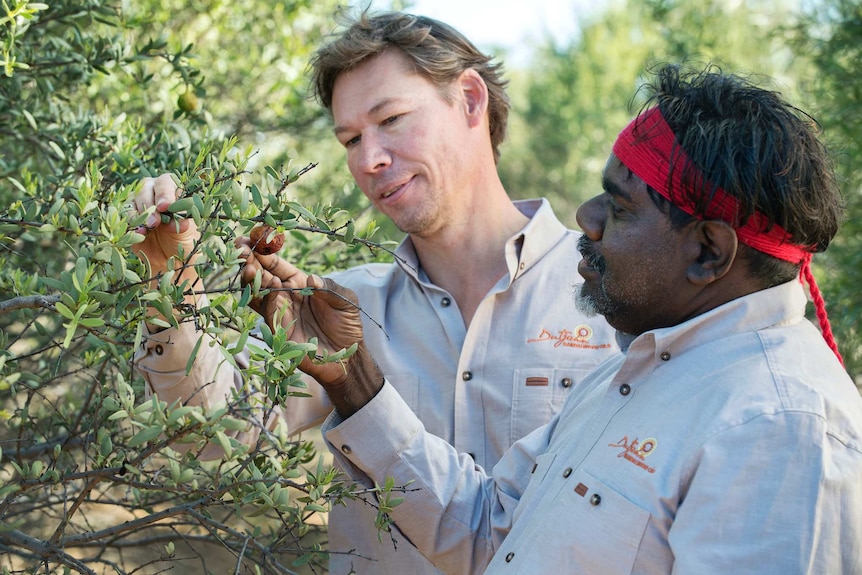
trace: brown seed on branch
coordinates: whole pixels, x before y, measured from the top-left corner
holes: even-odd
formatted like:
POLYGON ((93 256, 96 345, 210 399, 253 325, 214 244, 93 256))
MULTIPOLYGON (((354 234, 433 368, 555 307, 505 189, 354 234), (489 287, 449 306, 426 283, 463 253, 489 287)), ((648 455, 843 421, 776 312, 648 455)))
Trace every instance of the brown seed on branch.
POLYGON ((253 250, 257 253, 263 255, 268 255, 279 252, 282 248, 284 243, 284 235, 276 232, 271 226, 264 224, 253 228, 250 233, 250 239, 253 245, 253 250))

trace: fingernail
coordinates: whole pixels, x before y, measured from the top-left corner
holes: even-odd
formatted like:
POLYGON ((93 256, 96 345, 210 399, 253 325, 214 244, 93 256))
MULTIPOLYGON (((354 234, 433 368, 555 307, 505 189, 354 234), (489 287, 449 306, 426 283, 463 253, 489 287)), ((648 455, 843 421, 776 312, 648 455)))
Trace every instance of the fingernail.
POLYGON ((159 215, 155 213, 149 215, 146 221, 146 227, 151 228, 155 227, 155 226, 159 220, 159 215))

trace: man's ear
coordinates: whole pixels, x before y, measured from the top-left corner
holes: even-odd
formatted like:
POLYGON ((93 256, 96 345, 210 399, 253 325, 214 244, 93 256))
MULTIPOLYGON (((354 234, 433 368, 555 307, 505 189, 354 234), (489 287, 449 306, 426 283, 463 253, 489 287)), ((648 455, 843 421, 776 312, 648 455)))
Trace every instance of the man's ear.
POLYGON ((728 223, 717 220, 701 220, 693 223, 688 241, 692 242, 693 253, 697 256, 688 267, 688 277, 691 282, 701 285, 706 285, 723 277, 730 271, 738 256, 738 238, 736 232, 728 223))
POLYGON ((476 70, 471 68, 464 71, 459 78, 458 83, 458 88, 460 89, 464 99, 465 109, 470 126, 474 127, 480 124, 484 120, 488 106, 489 97, 487 86, 482 78, 476 70))

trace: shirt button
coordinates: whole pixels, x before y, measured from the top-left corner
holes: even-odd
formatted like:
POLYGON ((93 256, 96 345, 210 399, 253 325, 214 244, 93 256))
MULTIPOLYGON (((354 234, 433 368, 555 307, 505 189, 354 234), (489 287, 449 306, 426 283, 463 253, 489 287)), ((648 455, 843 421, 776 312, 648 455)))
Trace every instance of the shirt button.
POLYGON ((624 396, 626 396, 630 394, 631 389, 629 385, 627 384, 622 384, 619 388, 619 393, 624 396))
POLYGON ((163 347, 160 345, 156 345, 154 349, 156 355, 162 355, 163 353, 163 347))
POLYGON ((510 552, 506 555, 505 559, 506 563, 511 562, 514 557, 514 552, 510 552))
POLYGON ((348 454, 348 455, 352 453, 352 450, 350 446, 348 445, 344 445, 341 447, 341 451, 346 454, 348 454))
POLYGON ((451 299, 448 297, 443 297, 440 302, 442 307, 449 307, 451 304, 451 299))
POLYGON ((671 356, 670 352, 666 351, 665 351, 660 354, 660 358, 664 361, 668 361, 671 357, 671 356))
POLYGON ((462 380, 466 381, 470 381, 472 379, 473 375, 471 371, 464 371, 462 374, 462 380))
POLYGON ((561 380, 561 384, 563 388, 568 388, 572 386, 573 382, 571 378, 567 377, 566 377, 561 380))
POLYGON ((572 472, 572 468, 566 468, 562 474, 564 478, 568 478, 571 474, 572 472))
POLYGON ((600 505, 602 499, 600 495, 596 493, 591 496, 590 500, 590 504, 594 506, 596 506, 600 505))
POLYGON ((521 262, 519 265, 519 269, 521 270, 525 269, 525 262, 521 262))

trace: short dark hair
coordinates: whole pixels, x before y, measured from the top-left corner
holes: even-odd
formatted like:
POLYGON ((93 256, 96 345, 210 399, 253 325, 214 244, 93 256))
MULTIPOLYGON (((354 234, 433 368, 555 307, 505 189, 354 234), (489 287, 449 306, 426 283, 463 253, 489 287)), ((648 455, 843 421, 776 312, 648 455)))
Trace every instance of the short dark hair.
MULTIPOLYGON (((683 172, 684 192, 694 201, 699 215, 703 215, 716 185, 737 199, 743 223, 755 213, 762 214, 768 226, 779 225, 790 234, 794 243, 817 252, 825 250, 836 234, 843 218, 843 204, 829 153, 818 137, 820 130, 818 123, 809 115, 788 103, 776 92, 757 87, 752 80, 723 72, 714 64, 700 70, 689 70, 680 65, 663 65, 655 72, 654 81, 645 86, 648 97, 645 107, 657 105, 680 146, 703 177, 683 172)), ((772 284, 790 280, 798 274, 800 267, 743 245, 753 273, 772 284)), ((683 191, 670 189, 672 195, 683 191)))
POLYGON ((326 109, 331 110, 333 86, 339 75, 353 69, 369 58, 382 53, 388 49, 397 49, 411 61, 415 71, 440 88, 445 99, 451 99, 447 88, 463 71, 473 68, 482 77, 488 89, 490 134, 495 159, 499 159, 499 147, 506 137, 510 101, 506 93, 507 81, 502 78, 503 68, 501 63, 492 61, 492 57, 482 53, 465 36, 449 25, 431 18, 398 12, 382 12, 373 14, 364 9, 356 19, 344 12, 346 29, 318 50, 311 60, 312 76, 312 94, 326 109))

